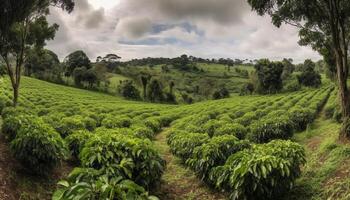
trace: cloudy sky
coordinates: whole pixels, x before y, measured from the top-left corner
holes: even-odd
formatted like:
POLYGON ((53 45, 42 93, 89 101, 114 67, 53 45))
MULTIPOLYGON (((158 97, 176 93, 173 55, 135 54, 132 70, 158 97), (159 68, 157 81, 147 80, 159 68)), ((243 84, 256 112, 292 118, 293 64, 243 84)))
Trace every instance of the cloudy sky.
POLYGON ((316 60, 320 58, 318 54, 307 47, 301 47, 297 45, 298 37, 297 30, 293 27, 285 25, 278 29, 272 25, 269 16, 261 17, 252 12, 245 0, 76 0, 75 10, 70 14, 65 13, 58 9, 52 8, 49 18, 50 22, 59 24, 60 28, 54 41, 48 42, 48 48, 56 52, 62 59, 71 52, 77 50, 84 50, 93 61, 97 56, 112 53, 120 55, 125 60, 146 57, 174 57, 184 54, 207 58, 238 58, 243 59, 268 58, 276 60, 286 57, 292 58, 298 62, 308 58, 316 60))

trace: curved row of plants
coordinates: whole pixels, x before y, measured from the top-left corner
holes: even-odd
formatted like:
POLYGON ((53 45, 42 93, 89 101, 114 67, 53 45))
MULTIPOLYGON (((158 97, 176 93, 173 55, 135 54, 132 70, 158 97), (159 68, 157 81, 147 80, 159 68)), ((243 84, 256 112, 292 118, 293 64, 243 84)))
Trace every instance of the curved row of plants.
POLYGON ((162 127, 167 126, 179 116, 168 111, 169 106, 136 103, 122 100, 118 102, 115 98, 105 95, 105 99, 86 91, 72 89, 54 85, 39 85, 43 82, 30 79, 25 79, 23 94, 16 109, 11 106, 11 94, 4 84, 3 92, 0 96, 0 109, 3 120, 2 131, 9 143, 10 149, 16 159, 26 168, 28 172, 36 175, 47 176, 64 160, 73 160, 79 163, 79 167, 75 168, 67 178, 59 182, 59 186, 53 197, 55 199, 153 199, 157 198, 148 194, 148 190, 159 182, 166 163, 155 149, 151 140, 162 127))
POLYGON ((283 96, 268 96, 244 99, 229 103, 224 100, 201 105, 197 105, 195 112, 173 123, 172 130, 168 138, 168 143, 174 155, 180 157, 185 164, 195 171, 200 178, 213 187, 229 192, 231 199, 270 199, 280 197, 293 186, 294 181, 300 174, 300 168, 305 162, 304 150, 301 146, 288 140, 292 137, 293 133, 305 130, 314 119, 326 101, 333 88, 326 87, 316 90, 309 90, 293 93, 283 96))

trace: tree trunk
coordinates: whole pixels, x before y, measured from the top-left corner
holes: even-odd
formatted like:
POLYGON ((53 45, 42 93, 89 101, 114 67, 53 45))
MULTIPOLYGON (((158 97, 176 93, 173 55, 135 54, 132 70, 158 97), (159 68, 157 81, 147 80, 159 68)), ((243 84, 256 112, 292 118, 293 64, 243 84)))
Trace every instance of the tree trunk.
POLYGON ((339 93, 339 97, 342 115, 342 120, 343 122, 340 133, 340 138, 350 138, 350 134, 346 131, 348 124, 347 122, 350 116, 350 108, 349 93, 347 85, 347 80, 348 76, 347 69, 348 65, 347 62, 347 58, 344 58, 344 56, 340 56, 343 54, 336 53, 337 71, 338 87, 339 93))
POLYGON ((143 86, 143 93, 144 99, 145 101, 147 96, 146 95, 146 91, 147 85, 145 83, 143 86))
POLYGON ((18 102, 19 91, 19 87, 17 85, 13 85, 13 106, 16 107, 18 102))

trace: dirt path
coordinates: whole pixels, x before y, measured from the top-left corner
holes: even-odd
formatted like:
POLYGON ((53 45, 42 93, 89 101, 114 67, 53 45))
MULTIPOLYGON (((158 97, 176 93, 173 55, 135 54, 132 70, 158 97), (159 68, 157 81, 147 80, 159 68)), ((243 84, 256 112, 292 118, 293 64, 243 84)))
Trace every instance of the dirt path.
POLYGON ((167 163, 166 169, 163 175, 160 188, 157 190, 156 195, 162 200, 222 200, 226 199, 223 194, 212 190, 204 183, 197 178, 194 172, 182 165, 180 159, 176 157, 170 152, 170 148, 167 144, 167 136, 169 132, 168 132, 167 128, 157 135, 154 142, 157 148, 167 163))

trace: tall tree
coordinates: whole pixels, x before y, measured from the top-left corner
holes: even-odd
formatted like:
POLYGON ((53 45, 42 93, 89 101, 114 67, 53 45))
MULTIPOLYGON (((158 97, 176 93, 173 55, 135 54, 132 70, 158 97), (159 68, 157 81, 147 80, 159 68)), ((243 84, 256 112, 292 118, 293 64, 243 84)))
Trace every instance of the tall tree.
POLYGON ((49 14, 49 6, 57 6, 69 12, 73 11, 74 5, 73 0, 2 0, 0 10, 0 54, 6 65, 7 71, 10 78, 13 91, 13 103, 16 107, 18 99, 22 68, 23 66, 27 50, 31 48, 35 48, 39 49, 45 46, 45 41, 48 40, 53 39, 58 28, 58 24, 49 25, 45 17, 49 14))
POLYGON ((147 97, 147 86, 149 81, 151 77, 150 75, 141 75, 140 80, 141 78, 141 82, 143 86, 143 95, 145 101, 147 97))
POLYGON ((88 56, 83 51, 79 50, 69 54, 64 60, 64 61, 66 68, 66 75, 70 77, 75 69, 75 68, 79 68, 84 67, 88 69, 92 68, 91 67, 91 62, 88 56))
MULTIPOLYGON (((342 113, 344 122, 347 122, 350 115, 350 107, 349 90, 347 84, 347 79, 349 71, 348 66, 348 47, 350 39, 350 0, 262 0, 248 0, 248 2, 255 11, 260 15, 269 14, 272 18, 272 22, 275 26, 280 27, 284 23, 292 25, 299 29, 300 45, 310 45, 315 50, 322 54, 324 49, 328 49, 334 56, 335 60, 342 113)), ((341 131, 341 136, 350 138, 350 134, 346 130, 347 124, 343 122, 343 127, 341 131)))

